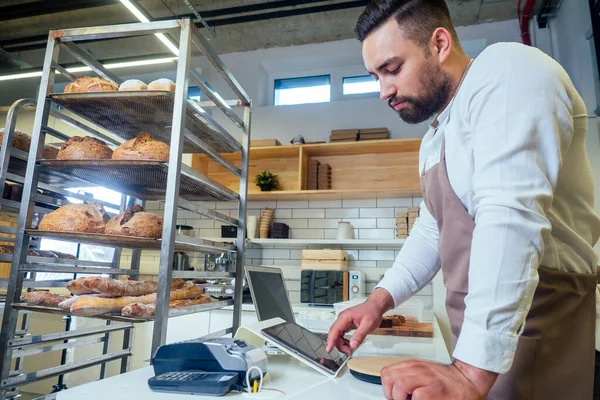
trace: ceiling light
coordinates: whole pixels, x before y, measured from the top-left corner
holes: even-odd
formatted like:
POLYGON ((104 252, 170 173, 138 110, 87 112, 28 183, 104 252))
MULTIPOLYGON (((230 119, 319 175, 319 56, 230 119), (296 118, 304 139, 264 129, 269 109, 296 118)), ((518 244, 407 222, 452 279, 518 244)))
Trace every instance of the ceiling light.
MULTIPOLYGON (((105 69, 116 69, 140 66, 169 63, 177 60, 176 56, 175 57, 162 58, 146 60, 132 61, 104 64, 105 69)), ((39 77, 43 74, 41 70, 32 72, 8 75, 0 76, 0 81, 4 81, 21 79, 35 77, 39 77)), ((73 73, 93 70, 87 66, 83 66, 81 67, 66 68, 68 72, 73 73)), ((58 71, 57 74, 61 74, 58 71)))
MULTIPOLYGON (((142 23, 147 23, 151 21, 146 17, 143 12, 139 9, 129 0, 120 0, 123 5, 142 23)), ((179 55, 179 51, 177 46, 172 43, 163 33, 158 33, 154 35, 172 52, 177 56, 179 55)))

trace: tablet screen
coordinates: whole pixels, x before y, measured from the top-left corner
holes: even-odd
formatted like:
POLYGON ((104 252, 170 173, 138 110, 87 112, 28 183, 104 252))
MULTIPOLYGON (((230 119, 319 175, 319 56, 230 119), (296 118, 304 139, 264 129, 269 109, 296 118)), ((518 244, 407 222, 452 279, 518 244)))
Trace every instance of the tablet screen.
POLYGON ((339 352, 335 347, 331 353, 326 353, 326 341, 319 336, 292 322, 286 322, 261 330, 266 336, 319 366, 331 374, 335 374, 348 358, 346 354, 339 352))

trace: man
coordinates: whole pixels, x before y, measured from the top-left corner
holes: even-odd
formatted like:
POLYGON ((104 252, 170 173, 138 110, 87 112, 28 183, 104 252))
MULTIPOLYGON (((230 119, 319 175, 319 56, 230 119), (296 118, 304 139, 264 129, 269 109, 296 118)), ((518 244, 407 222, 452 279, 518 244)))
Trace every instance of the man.
POLYGON ((474 62, 463 52, 444 0, 376 0, 368 5, 356 24, 366 69, 381 84, 381 96, 407 123, 419 123, 435 117, 421 145, 419 166, 424 200, 419 218, 392 267, 365 303, 341 313, 328 334, 328 351, 336 346, 347 354, 358 347, 368 333, 379 325, 382 314, 403 302, 430 282, 441 266, 447 293, 446 304, 452 330, 454 362, 447 367, 424 361, 411 361, 390 366, 382 370, 383 391, 387 399, 592 399, 594 358, 595 268, 597 258, 592 248, 600 234, 600 220, 593 210, 593 179, 585 148, 587 114, 584 103, 561 66, 536 49, 513 43, 490 45, 474 62), (357 329, 349 341, 342 334, 357 329))

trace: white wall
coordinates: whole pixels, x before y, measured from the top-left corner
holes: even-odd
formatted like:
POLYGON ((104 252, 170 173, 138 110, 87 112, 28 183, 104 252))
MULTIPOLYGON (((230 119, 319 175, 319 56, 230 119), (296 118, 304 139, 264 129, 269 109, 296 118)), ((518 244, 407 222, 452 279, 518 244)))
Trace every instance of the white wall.
MULTIPOLYGON (((588 110, 589 120, 589 127, 587 141, 587 149, 594 174, 596 209, 600 214, 600 160, 599 119, 594 116, 594 111, 597 106, 595 88, 598 84, 594 78, 594 66, 597 61, 593 58, 590 43, 586 38, 586 34, 591 30, 591 20, 587 1, 573 0, 564 0, 556 19, 551 21, 549 29, 553 46, 549 50, 544 49, 558 61, 566 70, 570 76, 575 86, 584 99, 588 110)), ((600 255, 600 244, 596 244, 596 250, 600 255)))

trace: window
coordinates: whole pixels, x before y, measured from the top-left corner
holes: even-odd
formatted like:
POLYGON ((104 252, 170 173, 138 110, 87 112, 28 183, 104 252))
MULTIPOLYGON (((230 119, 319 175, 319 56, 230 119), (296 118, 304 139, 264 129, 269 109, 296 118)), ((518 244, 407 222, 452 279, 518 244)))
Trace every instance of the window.
POLYGON ((343 88, 343 94, 346 95, 362 94, 367 93, 377 93, 380 91, 380 87, 379 82, 375 80, 372 76, 368 75, 363 75, 365 76, 347 77, 343 78, 342 84, 343 88))
POLYGON ((320 76, 304 77, 300 78, 280 79, 275 80, 274 91, 274 106, 314 103, 329 102, 331 97, 330 84, 330 75, 322 75, 320 76))

